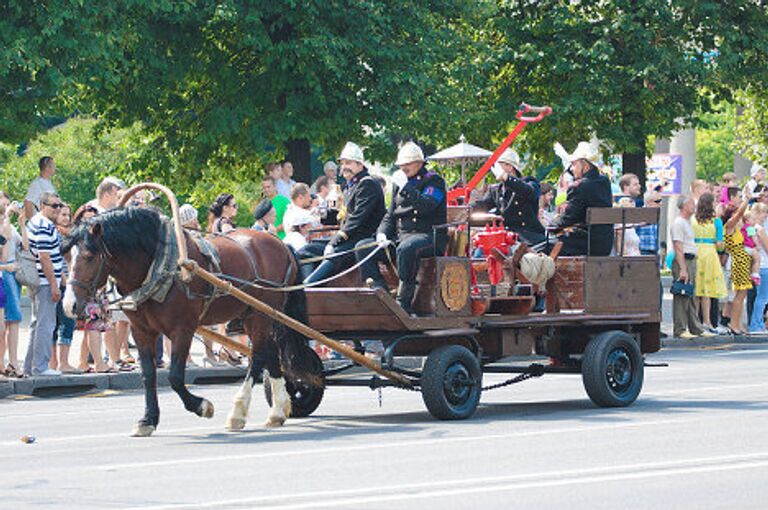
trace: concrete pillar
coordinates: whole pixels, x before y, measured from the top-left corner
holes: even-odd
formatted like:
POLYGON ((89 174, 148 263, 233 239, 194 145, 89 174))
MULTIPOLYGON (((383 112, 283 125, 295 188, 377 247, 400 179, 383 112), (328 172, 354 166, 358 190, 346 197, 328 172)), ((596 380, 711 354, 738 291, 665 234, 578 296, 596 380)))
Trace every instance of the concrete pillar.
POLYGON ((654 150, 654 154, 665 154, 670 153, 670 147, 671 141, 668 139, 656 139, 655 144, 654 150))
MULTIPOLYGON (((739 181, 744 181, 748 179, 750 175, 750 171, 752 164, 752 162, 739 153, 734 155, 733 167, 733 171, 736 175, 739 181)), ((736 112, 736 125, 738 125, 743 114, 743 107, 738 106, 736 112)))
POLYGON ((691 182, 696 178, 696 154, 695 129, 685 129, 676 133, 671 140, 669 153, 682 155, 682 179, 681 192, 689 195, 691 182))

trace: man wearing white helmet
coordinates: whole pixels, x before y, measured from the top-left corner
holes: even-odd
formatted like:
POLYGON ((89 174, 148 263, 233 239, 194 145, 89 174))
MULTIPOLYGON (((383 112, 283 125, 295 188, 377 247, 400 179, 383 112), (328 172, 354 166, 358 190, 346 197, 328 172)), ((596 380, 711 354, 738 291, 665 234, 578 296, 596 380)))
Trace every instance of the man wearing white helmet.
POLYGON ((362 148, 352 142, 347 142, 339 157, 339 161, 342 171, 352 175, 344 192, 344 202, 346 206, 346 214, 338 232, 326 246, 324 254, 327 256, 339 253, 349 252, 344 255, 326 259, 305 279, 306 284, 326 279, 351 265, 355 262, 354 252, 351 251, 360 240, 371 237, 384 216, 386 208, 382 188, 370 175, 365 165, 362 148))
POLYGON ((500 183, 491 186, 483 198, 472 204, 473 207, 490 211, 502 216, 506 228, 517 233, 530 245, 537 245, 546 241, 546 233, 538 217, 540 187, 538 182, 533 177, 524 179, 520 171, 522 166, 518 155, 513 149, 506 149, 499 158, 493 170, 500 183))
MULTIPOLYGON (((416 288, 416 279, 420 258, 430 257, 444 253, 447 242, 447 231, 443 228, 434 229, 433 227, 447 223, 446 185, 444 181, 437 173, 426 171, 424 154, 419 146, 412 142, 407 142, 399 151, 396 163, 400 173, 397 177, 393 176, 392 198, 387 212, 378 229, 376 240, 380 242, 395 241, 396 247, 398 272, 400 280, 398 292, 398 301, 405 311, 412 314, 412 302, 416 288)), ((366 262, 361 268, 365 279, 371 279, 376 287, 387 288, 378 267, 376 257, 366 262)), ((357 251, 358 260, 362 260, 369 252, 357 251)), ((378 255, 378 259, 385 260, 386 254, 381 250, 378 255)), ((358 244, 363 244, 373 239, 367 239, 358 244)))
POLYGON ((586 142, 580 142, 573 154, 567 154, 570 171, 578 183, 569 189, 565 212, 551 226, 556 229, 576 227, 560 237, 564 244, 561 254, 567 256, 591 255, 598 256, 606 256, 610 254, 613 243, 613 225, 595 225, 587 227, 585 223, 588 207, 612 207, 611 181, 599 172, 596 164, 600 158, 597 144, 586 142), (591 230, 588 237, 587 228, 591 230))

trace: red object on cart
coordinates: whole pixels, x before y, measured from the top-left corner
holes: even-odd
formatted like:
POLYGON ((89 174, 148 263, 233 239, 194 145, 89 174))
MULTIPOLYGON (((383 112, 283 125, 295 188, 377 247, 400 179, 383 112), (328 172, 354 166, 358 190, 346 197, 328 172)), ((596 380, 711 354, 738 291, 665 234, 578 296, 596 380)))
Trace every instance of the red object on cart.
POLYGON ((493 254, 494 250, 498 250, 501 254, 505 256, 509 255, 511 248, 518 242, 518 234, 506 230, 501 222, 494 222, 493 225, 486 225, 484 230, 473 235, 473 243, 475 247, 480 249, 486 258, 489 280, 492 285, 497 285, 503 278, 503 267, 501 261, 493 254))
POLYGON ((553 112, 550 106, 537 107, 522 103, 519 108, 516 117, 520 121, 514 129, 496 149, 494 152, 473 177, 465 186, 456 188, 449 191, 447 199, 449 205, 455 205, 468 204, 470 194, 475 187, 484 179, 490 169, 497 161, 503 152, 529 123, 535 123, 540 121, 546 116, 553 112), (526 113, 535 113, 536 117, 525 117, 526 113))

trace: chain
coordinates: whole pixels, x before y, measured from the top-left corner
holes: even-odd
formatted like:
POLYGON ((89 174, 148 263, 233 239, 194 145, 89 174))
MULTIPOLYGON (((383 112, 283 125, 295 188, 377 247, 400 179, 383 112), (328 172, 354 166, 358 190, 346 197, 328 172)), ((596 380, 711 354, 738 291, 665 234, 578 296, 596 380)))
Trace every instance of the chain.
POLYGON ((487 391, 504 387, 527 380, 532 378, 539 377, 543 375, 543 365, 534 364, 529 367, 531 371, 519 375, 502 382, 481 388, 482 391, 487 391))

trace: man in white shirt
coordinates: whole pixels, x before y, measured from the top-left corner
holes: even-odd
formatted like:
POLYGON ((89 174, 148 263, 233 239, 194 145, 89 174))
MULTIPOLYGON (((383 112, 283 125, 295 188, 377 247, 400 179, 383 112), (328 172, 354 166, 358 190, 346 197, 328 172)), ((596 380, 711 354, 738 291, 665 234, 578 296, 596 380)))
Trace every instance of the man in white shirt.
MULTIPOLYGON (((295 185, 291 192, 291 201, 283 217, 283 225, 286 232, 289 232, 294 223, 296 218, 303 218, 305 214, 311 214, 312 197, 309 188, 306 184, 300 183, 295 185)), ((312 227, 319 227, 320 223, 319 216, 312 215, 313 219, 312 223, 312 227)))
MULTIPOLYGON (((694 233, 690 220, 695 212, 695 206, 693 198, 681 194, 676 202, 679 212, 670 229, 670 237, 672 241, 675 255, 672 270, 673 280, 691 284, 695 287, 696 265, 696 256, 697 250, 694 233)), ((715 336, 710 332, 705 330, 697 315, 693 296, 683 295, 673 295, 673 336, 688 339, 698 336, 715 336)))
POLYGON ((32 182, 28 188, 24 203, 24 212, 27 219, 32 218, 40 209, 40 204, 41 198, 44 193, 57 193, 51 181, 52 176, 56 173, 56 167, 53 158, 49 156, 44 156, 38 161, 39 171, 39 176, 32 182))
POLYGON ((126 185, 122 180, 114 177, 106 177, 101 181, 96 190, 96 199, 90 201, 87 205, 92 205, 100 214, 118 206, 121 191, 125 189, 126 185))
POLYGON ((38 289, 31 291, 32 303, 32 319, 30 325, 30 341, 25 359, 24 370, 29 376, 59 376, 61 372, 49 368, 54 330, 56 326, 56 306, 61 297, 60 284, 64 267, 64 260, 60 251, 61 238, 55 226, 55 221, 63 204, 56 193, 43 193, 40 198, 40 212, 36 214, 28 221, 26 226, 31 254, 35 254, 40 282, 38 289))

